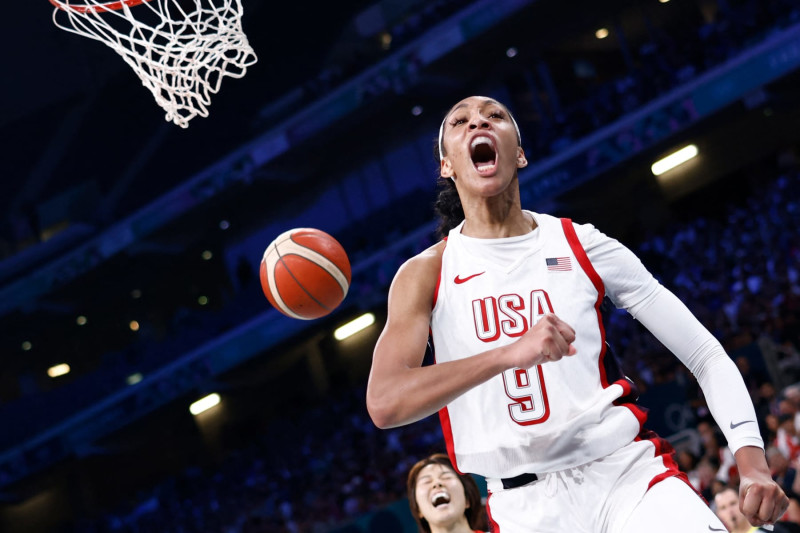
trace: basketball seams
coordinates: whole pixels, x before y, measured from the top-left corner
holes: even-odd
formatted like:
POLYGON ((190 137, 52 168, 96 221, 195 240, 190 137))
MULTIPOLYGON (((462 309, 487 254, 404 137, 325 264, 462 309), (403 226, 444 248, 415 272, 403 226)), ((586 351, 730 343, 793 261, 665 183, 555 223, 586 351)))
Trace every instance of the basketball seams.
POLYGON ((281 243, 281 247, 279 251, 279 256, 292 255, 297 255, 315 264, 329 273, 340 286, 345 297, 348 291, 349 284, 345 275, 339 267, 325 256, 314 250, 296 243, 292 240, 286 243, 281 243))
POLYGON ((308 320, 327 315, 340 304, 347 294, 350 283, 350 264, 346 253, 335 239, 323 231, 312 228, 296 228, 281 233, 265 250, 262 257, 263 272, 262 281, 266 296, 274 306, 284 314, 293 318, 308 320), (340 295, 335 294, 337 287, 340 295), (317 294, 320 289, 324 291, 317 294))
POLYGON ((268 274, 267 276, 270 292, 283 313, 291 317, 299 319, 306 319, 291 310, 285 303, 277 287, 274 273, 278 263, 281 258, 281 254, 278 248, 278 244, 277 240, 265 251, 263 260, 265 261, 268 274), (269 252, 274 251, 274 254, 269 252))
POLYGON ((322 254, 324 258, 332 262, 345 276, 346 283, 349 287, 350 279, 350 264, 346 253, 339 242, 329 235, 319 230, 311 228, 304 228, 291 232, 290 240, 295 244, 316 253, 322 254))
MULTIPOLYGON (((315 297, 295 275, 295 274, 285 261, 286 256, 291 256, 296 254, 284 254, 279 258, 279 262, 283 267, 286 272, 295 282, 300 289, 312 300, 323 309, 327 311, 332 310, 328 306, 324 304, 315 297)), ((304 259, 308 259, 303 256, 296 256, 304 259)), ((312 263, 314 261, 308 261, 312 263)))

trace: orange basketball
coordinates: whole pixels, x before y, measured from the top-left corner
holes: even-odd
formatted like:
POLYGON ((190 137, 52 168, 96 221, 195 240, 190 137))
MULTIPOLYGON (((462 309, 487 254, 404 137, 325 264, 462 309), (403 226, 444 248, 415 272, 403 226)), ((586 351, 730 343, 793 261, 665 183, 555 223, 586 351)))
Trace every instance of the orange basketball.
POLYGON ((260 267, 260 278, 263 291, 270 303, 278 310, 289 317, 306 320, 322 317, 332 312, 344 299, 348 291, 351 279, 351 268, 346 252, 339 242, 327 233, 313 228, 296 228, 280 234, 265 250, 260 267))

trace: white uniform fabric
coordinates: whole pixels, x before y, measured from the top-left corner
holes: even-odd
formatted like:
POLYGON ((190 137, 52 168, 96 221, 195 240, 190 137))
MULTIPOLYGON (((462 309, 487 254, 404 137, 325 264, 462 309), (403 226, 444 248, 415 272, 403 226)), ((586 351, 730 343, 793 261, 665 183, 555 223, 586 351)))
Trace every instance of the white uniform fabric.
POLYGON ((515 489, 503 490, 499 480, 488 480, 489 497, 487 503, 491 529, 495 533, 658 533, 727 531, 714 513, 689 485, 676 477, 669 477, 651 487, 651 480, 664 473, 664 464, 652 442, 641 440, 629 444, 607 456, 579 467, 545 474, 537 481, 515 489))
POLYGON ((713 337, 670 292, 664 289, 627 248, 588 225, 582 225, 532 212, 538 228, 522 236, 500 239, 474 239, 461 234, 461 224, 450 232, 442 258, 442 266, 431 319, 431 332, 436 363, 468 357, 512 342, 549 311, 575 328, 577 355, 530 369, 511 369, 468 391, 439 411, 449 455, 458 470, 495 478, 509 478, 525 473, 543 473, 560 471, 589 463, 631 443, 641 431, 647 415, 631 401, 632 383, 620 373, 612 357, 605 358, 605 338, 599 308, 605 295, 648 327, 697 377, 733 452, 744 444, 763 447, 752 405, 738 370, 713 337))

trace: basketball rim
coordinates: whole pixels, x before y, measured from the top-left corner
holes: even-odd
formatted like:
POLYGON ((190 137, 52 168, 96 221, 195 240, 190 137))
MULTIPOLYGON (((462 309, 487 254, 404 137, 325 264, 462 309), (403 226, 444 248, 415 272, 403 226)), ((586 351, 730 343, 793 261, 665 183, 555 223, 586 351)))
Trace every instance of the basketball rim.
POLYGON ((118 0, 91 5, 83 4, 77 5, 70 3, 70 0, 49 0, 51 4, 60 9, 66 11, 71 11, 82 14, 91 12, 100 13, 110 11, 116 11, 120 10, 125 6, 131 7, 152 1, 153 0, 118 0))

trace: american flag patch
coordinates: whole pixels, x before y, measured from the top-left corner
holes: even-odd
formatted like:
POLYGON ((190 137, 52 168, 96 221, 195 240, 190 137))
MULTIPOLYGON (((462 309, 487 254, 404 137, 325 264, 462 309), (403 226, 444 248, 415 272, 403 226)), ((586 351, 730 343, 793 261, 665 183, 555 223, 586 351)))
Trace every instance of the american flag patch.
POLYGON ((548 271, 572 271, 571 261, 571 257, 559 257, 557 258, 546 258, 546 263, 548 271))

